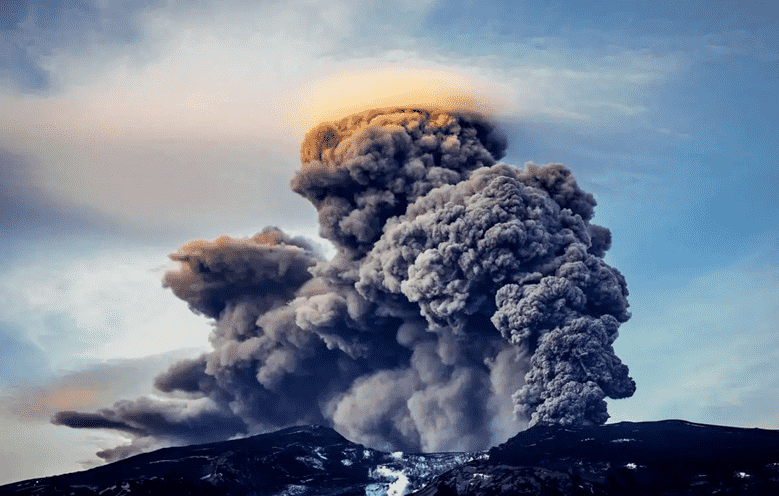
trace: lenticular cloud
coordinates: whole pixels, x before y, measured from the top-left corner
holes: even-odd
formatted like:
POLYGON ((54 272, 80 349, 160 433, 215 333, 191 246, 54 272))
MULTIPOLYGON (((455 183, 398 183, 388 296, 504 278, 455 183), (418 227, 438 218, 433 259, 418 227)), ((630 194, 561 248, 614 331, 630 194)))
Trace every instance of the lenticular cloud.
MULTIPOLYGON (((531 424, 603 424, 608 418, 605 399, 632 396, 636 386, 612 348, 620 324, 630 318, 624 277, 602 260, 612 241, 607 228, 591 224, 596 200, 578 187, 570 170, 561 164, 514 166, 497 162, 505 155, 506 140, 484 116, 427 109, 393 108, 363 112, 310 130, 301 148, 302 167, 292 181, 292 189, 310 200, 319 213, 320 234, 334 244, 338 253, 327 261, 304 239, 289 237, 274 226, 247 240, 222 237, 212 241, 193 241, 171 256, 181 267, 166 274, 163 282, 195 312, 214 319, 213 350, 197 359, 182 361, 156 379, 155 387, 172 399, 123 400, 97 413, 60 412, 52 422, 72 427, 117 429, 134 436, 137 450, 156 443, 196 442, 265 431, 303 422, 331 425, 352 440, 378 448, 411 451, 474 450, 500 442, 531 424)), ((109 461, 133 453, 126 445, 98 454, 109 461)))

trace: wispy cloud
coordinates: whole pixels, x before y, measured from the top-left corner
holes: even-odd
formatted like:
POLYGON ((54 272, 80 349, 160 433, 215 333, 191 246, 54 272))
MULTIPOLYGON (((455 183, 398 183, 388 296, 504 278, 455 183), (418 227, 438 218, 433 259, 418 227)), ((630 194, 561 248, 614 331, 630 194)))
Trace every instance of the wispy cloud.
MULTIPOLYGON (((63 253, 57 260, 29 259, 4 272, 0 286, 0 320, 20 330, 17 340, 22 340, 45 354, 52 370, 68 369, 107 358, 134 358, 181 348, 194 347, 206 348, 210 325, 194 315, 161 285, 161 271, 151 270, 166 264, 165 253, 138 249, 134 250, 114 250, 77 257, 63 253)), ((0 351, 2 356, 12 351, 5 348, 0 351)))
POLYGON ((132 2, 80 0, 75 1, 57 0, 22 0, 3 3, 0 44, 0 80, 22 93, 43 94, 57 90, 64 83, 51 63, 53 57, 59 53, 73 54, 83 51, 93 52, 92 48, 101 46, 103 51, 113 52, 122 46, 136 42, 141 35, 139 23, 141 14, 145 9, 154 8, 163 2, 155 0, 144 0, 132 2))
MULTIPOLYGON (((58 48, 36 56, 37 64, 60 83, 46 91, 57 98, 23 97, 8 87, 0 96, 9 116, 0 122, 0 139, 9 152, 30 157, 44 193, 101 214, 106 220, 151 233, 197 225, 209 233, 240 218, 260 228, 283 216, 294 227, 314 224, 314 212, 288 190, 288 181, 299 162, 301 95, 308 83, 365 67, 423 67, 463 74, 501 96, 504 116, 569 125, 619 129, 652 117, 651 90, 685 67, 684 53, 667 50, 645 51, 619 41, 593 47, 575 43, 581 28, 565 35, 517 36, 475 30, 469 34, 487 53, 474 53, 458 38, 436 38, 432 33, 439 14, 436 3, 382 2, 359 8, 352 2, 305 2, 295 0, 270 4, 234 5, 146 3, 105 21, 120 3, 83 4, 86 14, 72 34, 56 31, 61 38, 48 40, 42 31, 35 43, 58 48), (125 31, 107 29, 112 24, 126 26, 125 31), (363 29, 366 22, 377 30, 363 29)), ((30 7, 12 28, 18 37, 22 24, 77 15, 61 4, 51 11, 30 7)))
POLYGON ((103 450, 129 440, 121 434, 105 431, 89 431, 63 428, 50 423, 51 416, 64 409, 97 409, 110 406, 118 397, 148 394, 154 377, 179 359, 197 355, 197 349, 184 350, 136 359, 120 359, 103 361, 47 379, 0 386, 0 445, 14 448, 0 450, 0 484, 28 478, 52 475, 86 469, 100 463, 94 455, 95 451, 103 450))
POLYGON ((754 57, 760 60, 769 62, 779 60, 779 48, 774 40, 767 41, 762 34, 749 31, 750 30, 736 29, 738 30, 724 31, 717 33, 708 34, 700 38, 700 42, 715 55, 719 56, 742 55, 746 55, 754 57))
POLYGON ((636 115, 647 111, 647 108, 641 105, 637 105, 631 106, 614 102, 605 102, 582 102, 582 105, 593 108, 603 108, 610 109, 625 115, 636 115))

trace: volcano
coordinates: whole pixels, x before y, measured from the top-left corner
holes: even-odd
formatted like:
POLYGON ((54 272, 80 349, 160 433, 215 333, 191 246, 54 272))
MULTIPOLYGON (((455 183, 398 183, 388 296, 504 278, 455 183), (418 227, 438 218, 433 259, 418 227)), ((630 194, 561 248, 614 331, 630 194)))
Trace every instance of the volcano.
POLYGON ((351 442, 332 429, 314 425, 293 427, 251 437, 214 443, 161 449, 81 472, 17 482, 0 487, 0 495, 95 495, 106 496, 187 494, 191 495, 318 496, 335 495, 400 496, 406 494, 422 496, 481 495, 704 495, 715 494, 742 495, 779 495, 779 431, 717 426, 674 420, 653 422, 623 422, 598 426, 567 427, 556 425, 538 425, 520 433, 497 447, 479 452, 409 454, 400 452, 386 453, 351 442))

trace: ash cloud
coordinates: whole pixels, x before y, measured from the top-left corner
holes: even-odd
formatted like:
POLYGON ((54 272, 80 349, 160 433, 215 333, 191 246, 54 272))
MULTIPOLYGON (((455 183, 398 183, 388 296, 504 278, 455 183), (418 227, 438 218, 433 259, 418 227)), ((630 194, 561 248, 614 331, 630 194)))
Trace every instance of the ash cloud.
POLYGON ((163 282, 195 312, 214 319, 213 350, 197 359, 180 361, 156 379, 155 386, 176 400, 141 399, 122 402, 96 413, 61 412, 53 421, 73 427, 118 429, 136 436, 135 444, 100 454, 107 459, 121 458, 147 446, 150 440, 183 443, 255 433, 301 423, 324 423, 353 440, 376 448, 409 451, 472 450, 486 448, 535 423, 602 425, 608 418, 604 398, 631 397, 636 386, 612 348, 620 324, 630 318, 624 276, 602 260, 611 243, 609 229, 590 223, 596 202, 578 187, 570 170, 561 164, 514 166, 497 162, 505 155, 506 139, 484 116, 421 108, 391 108, 364 112, 310 130, 301 148, 302 167, 292 181, 292 189, 312 202, 318 211, 321 235, 335 244, 337 255, 327 261, 303 239, 291 238, 276 228, 268 228, 253 238, 190 242, 171 256, 181 267, 166 274, 163 282))

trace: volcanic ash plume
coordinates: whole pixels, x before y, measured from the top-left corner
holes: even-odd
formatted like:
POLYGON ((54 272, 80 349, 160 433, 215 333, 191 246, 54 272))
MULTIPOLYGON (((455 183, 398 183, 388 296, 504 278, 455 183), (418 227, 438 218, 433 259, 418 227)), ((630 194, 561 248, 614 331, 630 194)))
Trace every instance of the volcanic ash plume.
MULTIPOLYGON (((181 268, 166 274, 164 283, 196 312, 214 319, 213 352, 177 364, 156 380, 156 388, 177 398, 124 401, 97 413, 60 412, 53 422, 73 427, 112 428, 134 436, 139 450, 151 441, 181 443, 259 432, 302 423, 325 423, 351 439, 378 448, 409 451, 475 450, 504 440, 529 424, 603 424, 608 418, 604 398, 631 397, 636 386, 612 348, 620 324, 630 318, 624 277, 601 259, 611 243, 609 230, 590 223, 596 200, 578 187, 569 169, 559 164, 520 168, 495 162, 504 156, 506 140, 484 117, 425 109, 395 108, 365 112, 310 130, 301 148, 303 166, 292 182, 293 190, 310 200, 319 212, 320 234, 335 245, 338 254, 326 261, 303 239, 293 239, 272 227, 252 238, 191 242, 172 256, 181 268)), ((126 456, 130 449, 100 453, 105 458, 126 456)))

